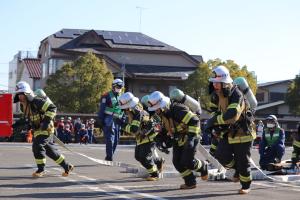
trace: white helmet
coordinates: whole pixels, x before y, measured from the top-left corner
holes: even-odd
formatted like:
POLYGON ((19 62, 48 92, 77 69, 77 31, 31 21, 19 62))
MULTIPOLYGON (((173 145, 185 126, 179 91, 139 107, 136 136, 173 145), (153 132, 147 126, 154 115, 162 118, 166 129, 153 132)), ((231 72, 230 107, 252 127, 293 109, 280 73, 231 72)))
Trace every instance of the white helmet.
POLYGON ((19 102, 19 98, 18 94, 22 94, 21 93, 25 94, 25 95, 29 101, 33 101, 32 100, 34 96, 33 90, 32 92, 30 85, 26 82, 24 81, 21 81, 17 83, 16 88, 16 94, 14 98, 14 103, 15 103, 19 102))
POLYGON ((160 92, 158 91, 157 91, 153 92, 153 93, 149 95, 149 99, 148 102, 150 105, 148 109, 150 111, 154 111, 160 108, 164 108, 168 106, 170 103, 170 98, 169 98, 165 96, 160 92))
POLYGON ((268 120, 273 120, 275 122, 279 121, 278 120, 276 116, 274 115, 270 115, 265 119, 268 120))
POLYGON ((138 103, 139 101, 140 100, 136 97, 130 92, 127 92, 123 94, 119 97, 119 107, 122 109, 134 108, 138 103))
POLYGON ((266 124, 267 128, 270 128, 279 127, 279 125, 277 117, 274 115, 269 115, 266 119, 267 123, 266 124))
POLYGON ((210 78, 209 79, 210 82, 214 82, 227 83, 232 83, 233 81, 231 77, 230 76, 229 70, 224 66, 220 65, 222 66, 217 66, 217 67, 213 69, 213 72, 214 76, 210 78))
POLYGON ((112 86, 115 87, 116 86, 123 87, 123 81, 120 79, 116 79, 112 82, 112 86))
POLYGON ((23 93, 28 94, 32 93, 32 91, 29 84, 27 82, 21 81, 17 83, 16 88, 16 93, 23 93))

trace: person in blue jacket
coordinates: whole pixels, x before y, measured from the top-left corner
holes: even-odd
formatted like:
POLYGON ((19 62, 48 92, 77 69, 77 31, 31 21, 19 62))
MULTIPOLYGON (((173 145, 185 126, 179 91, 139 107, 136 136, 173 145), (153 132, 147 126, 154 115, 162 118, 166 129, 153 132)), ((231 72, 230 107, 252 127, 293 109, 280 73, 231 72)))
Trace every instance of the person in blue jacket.
POLYGON ((280 163, 283 156, 285 152, 285 134, 284 130, 280 127, 276 116, 274 115, 269 115, 266 119, 266 128, 264 129, 261 141, 259 147, 260 160, 259 163, 262 169, 265 169, 271 171, 275 170, 274 165, 272 164, 280 163))
POLYGON ((123 117, 123 112, 120 108, 118 103, 121 93, 123 86, 123 81, 120 79, 115 79, 112 84, 112 90, 102 95, 100 102, 100 110, 98 114, 100 127, 101 127, 104 133, 106 145, 106 155, 105 160, 110 161, 114 160, 113 159, 113 155, 116 149, 119 140, 121 128, 121 125, 123 117))

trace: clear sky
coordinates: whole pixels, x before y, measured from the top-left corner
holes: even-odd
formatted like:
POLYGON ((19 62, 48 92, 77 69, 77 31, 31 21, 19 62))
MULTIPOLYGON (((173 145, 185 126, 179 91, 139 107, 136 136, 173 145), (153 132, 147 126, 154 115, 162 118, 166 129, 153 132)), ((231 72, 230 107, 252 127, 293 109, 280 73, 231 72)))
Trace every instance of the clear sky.
POLYGON ((255 71, 259 82, 292 79, 300 72, 300 1, 295 0, 185 0, 0 0, 0 7, 0 89, 6 89, 8 77, 8 64, 19 50, 37 51, 41 40, 63 28, 93 29, 98 30, 131 31, 143 33, 185 51, 190 54, 202 55, 205 61, 209 59, 219 58, 223 60, 231 59, 240 65, 247 65, 250 71, 255 71))

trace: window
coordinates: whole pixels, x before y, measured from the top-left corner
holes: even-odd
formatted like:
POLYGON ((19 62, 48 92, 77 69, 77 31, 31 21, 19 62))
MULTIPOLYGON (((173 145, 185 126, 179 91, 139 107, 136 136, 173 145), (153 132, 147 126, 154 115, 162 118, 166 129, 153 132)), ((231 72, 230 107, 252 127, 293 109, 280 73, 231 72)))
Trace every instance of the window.
POLYGON ((58 60, 56 59, 49 59, 49 75, 56 73, 56 72, 58 69, 58 60))
POLYGON ((273 92, 271 92, 270 95, 270 101, 273 102, 283 100, 285 99, 285 93, 273 92))
POLYGON ((260 102, 264 102, 265 101, 264 98, 264 93, 257 93, 256 96, 257 101, 260 102))
POLYGON ((51 47, 49 43, 48 46, 48 56, 51 56, 51 47))
POLYGON ((150 93, 157 90, 157 87, 153 85, 141 85, 139 88, 139 92, 144 93, 150 93))
POLYGON ((47 45, 46 43, 44 50, 44 57, 47 57, 47 47, 46 49, 47 45))
POLYGON ((42 66, 42 78, 46 77, 46 73, 47 67, 46 63, 43 63, 42 66))

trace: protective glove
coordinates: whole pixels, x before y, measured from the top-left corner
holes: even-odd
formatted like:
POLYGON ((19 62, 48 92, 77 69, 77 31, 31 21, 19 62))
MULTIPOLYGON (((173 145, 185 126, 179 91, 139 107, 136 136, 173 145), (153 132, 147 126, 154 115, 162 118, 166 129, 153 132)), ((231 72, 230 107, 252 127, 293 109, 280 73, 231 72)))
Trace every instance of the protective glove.
POLYGON ((42 122, 40 126, 42 128, 40 129, 44 131, 48 129, 49 123, 48 123, 44 121, 45 122, 42 122))
POLYGON ((213 117, 208 120, 207 121, 206 126, 205 124, 204 131, 207 132, 211 132, 212 129, 214 125, 217 120, 217 115, 214 115, 213 117))
POLYGON ((195 139, 194 135, 190 134, 187 135, 187 140, 185 144, 186 147, 189 148, 193 148, 194 146, 194 139, 195 139))

